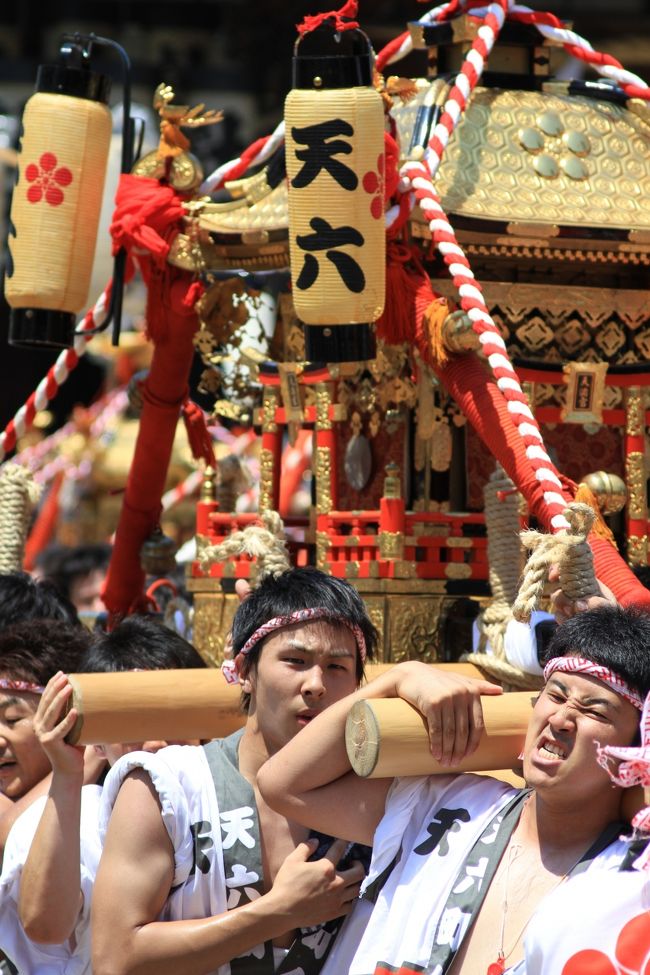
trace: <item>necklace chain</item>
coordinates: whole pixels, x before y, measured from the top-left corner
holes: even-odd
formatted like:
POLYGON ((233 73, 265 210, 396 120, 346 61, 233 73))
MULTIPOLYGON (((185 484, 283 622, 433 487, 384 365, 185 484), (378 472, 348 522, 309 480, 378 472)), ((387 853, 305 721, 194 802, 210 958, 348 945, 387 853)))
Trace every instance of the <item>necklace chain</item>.
MULTIPOLYGON (((505 948, 505 928, 509 906, 508 901, 508 891, 511 865, 523 852, 523 846, 518 843, 511 843, 509 847, 504 880, 504 893, 502 905, 502 918, 500 936, 500 945, 497 957, 502 966, 515 949, 526 930, 538 905, 532 909, 513 943, 506 953, 505 948)), ((543 896, 546 897, 568 878, 584 854, 584 850, 570 867, 543 896)))

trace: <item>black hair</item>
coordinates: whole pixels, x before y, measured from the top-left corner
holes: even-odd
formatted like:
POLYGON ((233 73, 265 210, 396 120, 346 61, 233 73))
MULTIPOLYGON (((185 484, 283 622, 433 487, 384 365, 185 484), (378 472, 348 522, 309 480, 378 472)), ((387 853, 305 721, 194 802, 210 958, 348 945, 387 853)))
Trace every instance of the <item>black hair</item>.
POLYGON ((67 673, 78 671, 92 636, 85 627, 67 624, 58 620, 39 620, 33 619, 7 628, 0 636, 0 672, 13 679, 29 681, 43 686, 60 670, 67 673))
MULTIPOLYGON (((372 660, 376 651, 378 640, 378 633, 369 616, 365 605, 357 590, 346 581, 326 574, 312 567, 302 567, 289 570, 276 577, 267 576, 239 606, 232 623, 232 634, 233 653, 235 657, 247 641, 258 628, 274 617, 288 615, 305 608, 324 608, 330 610, 343 620, 360 628, 366 644, 367 659, 372 660)), ((264 640, 260 640, 246 657, 246 672, 256 665, 264 640)), ((363 662, 357 654, 356 671, 358 683, 362 680, 364 673, 363 662)), ((247 709, 248 696, 244 694, 243 705, 247 709)))
POLYGON ((50 553, 45 549, 40 563, 44 576, 52 582, 65 596, 69 598, 74 581, 87 575, 94 570, 104 570, 108 568, 113 547, 108 543, 100 542, 82 544, 75 546, 54 546, 50 553))
POLYGON ((637 607, 624 607, 610 605, 599 607, 576 615, 559 625, 544 651, 541 661, 542 666, 554 657, 579 656, 610 669, 620 676, 643 697, 650 691, 650 615, 647 610, 637 607))
POLYGON ((62 595, 52 582, 44 580, 36 581, 23 571, 14 573, 0 574, 0 633, 6 628, 15 624, 35 619, 53 619, 72 625, 81 626, 75 607, 66 597, 62 595))
POLYGON ((152 670, 201 668, 208 666, 192 645, 177 633, 166 626, 149 617, 133 615, 122 620, 109 632, 93 631, 89 648, 80 666, 80 673, 127 671, 137 669, 152 670))

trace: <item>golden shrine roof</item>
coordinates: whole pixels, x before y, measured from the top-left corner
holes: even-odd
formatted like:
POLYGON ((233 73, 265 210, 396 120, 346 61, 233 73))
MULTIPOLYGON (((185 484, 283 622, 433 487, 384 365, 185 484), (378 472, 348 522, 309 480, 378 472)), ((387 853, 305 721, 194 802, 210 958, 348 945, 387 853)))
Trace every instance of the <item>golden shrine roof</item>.
MULTIPOLYGON (((650 244, 650 106, 638 99, 619 105, 607 88, 599 97, 570 93, 568 82, 547 81, 537 90, 477 87, 447 147, 436 178, 436 186, 449 217, 461 221, 465 239, 468 232, 489 247, 494 233, 510 235, 513 242, 531 237, 554 238, 553 248, 571 247, 581 240, 589 250, 596 247, 603 260, 616 253, 620 259, 646 259, 650 244)), ((244 267, 250 269, 288 266, 288 199, 286 179, 269 186, 265 170, 227 185, 231 201, 207 203, 197 208, 193 216, 204 239, 203 260, 208 267, 244 267)), ((391 113, 396 123, 403 156, 419 151, 411 143, 418 110, 422 109, 425 99, 443 101, 447 82, 441 79, 415 81, 416 95, 407 101, 396 95, 391 113)), ((190 239, 182 238, 171 260, 184 266, 192 260, 190 239)), ((414 236, 429 235, 424 216, 417 207, 411 218, 414 236)))
MULTIPOLYGON (((482 220, 584 228, 650 231, 650 109, 638 99, 624 107, 607 100, 571 94, 554 88, 567 88, 563 83, 546 82, 542 91, 510 90, 477 87, 446 149, 435 182, 447 214, 482 220)), ((430 86, 424 85, 408 104, 394 106, 392 113, 397 122, 402 146, 410 144, 416 114, 430 86)))

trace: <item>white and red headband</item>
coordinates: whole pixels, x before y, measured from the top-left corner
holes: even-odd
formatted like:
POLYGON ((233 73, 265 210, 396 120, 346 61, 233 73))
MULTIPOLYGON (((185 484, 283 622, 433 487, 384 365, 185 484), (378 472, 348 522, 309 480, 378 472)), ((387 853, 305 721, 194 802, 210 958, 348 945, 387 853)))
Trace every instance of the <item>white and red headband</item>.
POLYGON ((0 690, 23 692, 38 694, 43 694, 45 687, 31 682, 6 678, 0 678, 0 690))
POLYGON ((343 625, 353 633, 361 662, 365 662, 367 654, 366 644, 361 628, 344 617, 331 610, 324 607, 313 607, 298 610, 290 614, 272 618, 263 624, 250 636, 234 659, 224 661, 222 665, 222 671, 228 683, 237 683, 239 679, 239 674, 245 658, 258 643, 271 633, 296 623, 324 620, 335 625, 343 625))
POLYGON ((551 675, 557 671, 567 673, 581 673, 594 677, 610 687, 613 691, 621 696, 639 710, 643 709, 643 699, 639 693, 628 685, 626 681, 615 672, 603 665, 597 664, 587 659, 575 656, 553 657, 546 665, 544 669, 544 678, 547 682, 551 675))
MULTIPOLYGON (((603 746, 597 743, 597 761, 608 773, 614 783, 625 788, 638 784, 646 787, 650 786, 650 693, 644 702, 640 694, 628 685, 623 678, 608 668, 579 657, 568 656, 555 658, 549 661, 544 670, 544 676, 546 680, 556 671, 572 673, 584 673, 600 680, 642 712, 640 724, 641 747, 603 746)), ((639 811, 632 820, 633 827, 644 832, 650 832, 650 806, 639 811)), ((640 869, 650 869, 650 845, 635 862, 634 866, 640 869)))

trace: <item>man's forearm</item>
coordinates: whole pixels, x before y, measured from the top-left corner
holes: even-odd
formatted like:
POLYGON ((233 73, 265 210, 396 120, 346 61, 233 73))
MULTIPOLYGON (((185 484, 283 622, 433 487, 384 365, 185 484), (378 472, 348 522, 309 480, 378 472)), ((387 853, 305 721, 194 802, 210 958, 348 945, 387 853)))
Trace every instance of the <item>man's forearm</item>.
POLYGON ((73 782, 68 778, 55 775, 21 877, 19 901, 19 918, 28 936, 37 943, 58 944, 67 940, 74 929, 81 905, 80 880, 80 827, 81 781, 77 776, 73 782))
POLYGON ((115 938, 115 931, 107 930, 104 924, 100 931, 96 922, 93 938, 93 975, 207 975, 223 964, 265 942, 278 937, 293 929, 295 922, 271 892, 250 903, 217 916, 204 919, 152 922, 133 929, 126 939, 115 938))
POLYGON ((301 792, 309 792, 338 779, 350 772, 351 768, 345 745, 345 727, 349 712, 357 701, 374 698, 398 697, 400 675, 406 665, 398 665, 343 699, 331 705, 308 725, 263 766, 258 776, 258 783, 263 794, 280 794, 286 789, 292 790, 299 784, 301 792))

